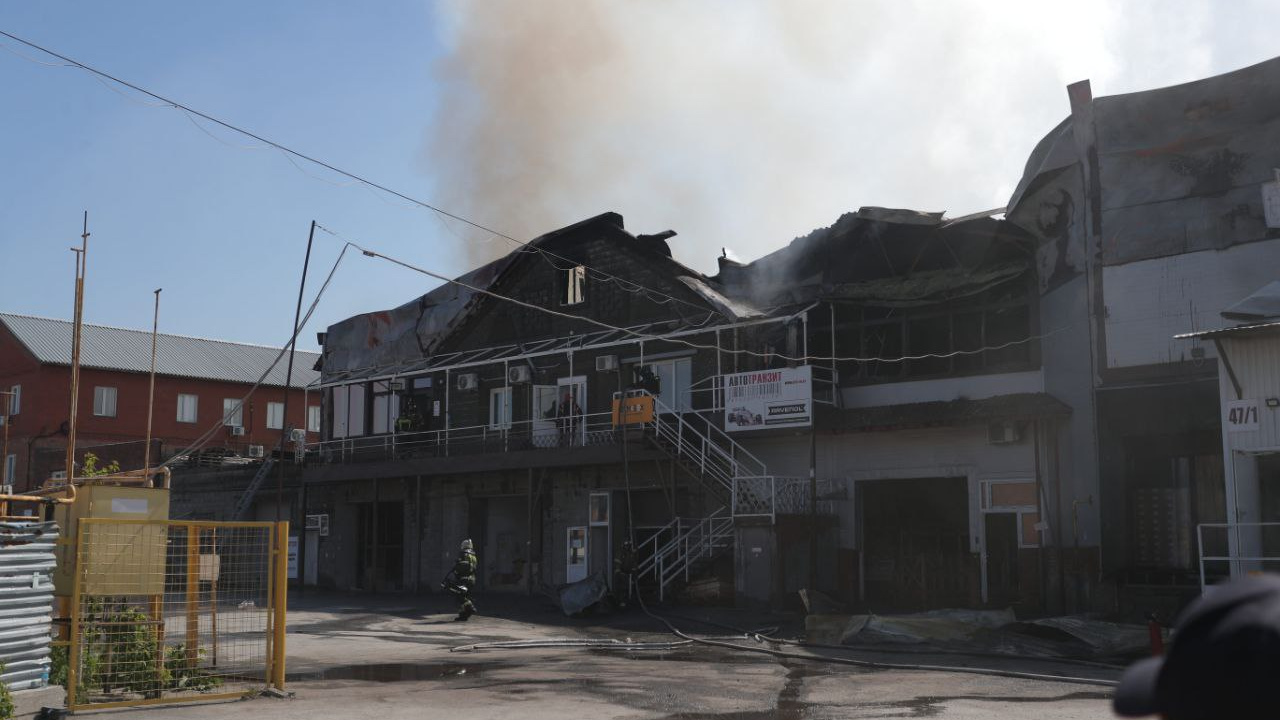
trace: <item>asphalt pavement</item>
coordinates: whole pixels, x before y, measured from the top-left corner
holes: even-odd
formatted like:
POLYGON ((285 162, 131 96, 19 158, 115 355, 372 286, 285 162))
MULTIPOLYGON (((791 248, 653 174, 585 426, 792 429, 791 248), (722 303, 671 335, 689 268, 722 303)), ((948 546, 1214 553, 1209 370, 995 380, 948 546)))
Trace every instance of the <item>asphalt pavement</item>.
MULTIPOLYGON (((454 622, 448 597, 343 595, 311 592, 292 600, 288 626, 288 699, 267 698, 98 712, 111 720, 225 720, 277 718, 281 720, 439 718, 454 720, 500 718, 572 720, 604 718, 753 720, 757 719, 820 720, 827 718, 1034 718, 1044 720, 1111 717, 1107 685, 953 672, 857 667, 695 644, 640 650, 585 648, 452 650, 476 643, 569 639, 609 639, 665 645, 679 640, 637 609, 583 619, 566 619, 546 598, 480 597, 480 615, 465 623, 454 622)), ((754 629, 776 624, 779 635, 797 635, 801 624, 799 616, 756 614, 728 609, 658 609, 683 616, 672 621, 683 630, 745 647, 809 654, 805 649, 762 643, 695 619, 754 629)), ((956 666, 1085 679, 1115 680, 1116 671, 1061 662, 923 655, 849 653, 834 651, 826 655, 884 662, 956 666)))

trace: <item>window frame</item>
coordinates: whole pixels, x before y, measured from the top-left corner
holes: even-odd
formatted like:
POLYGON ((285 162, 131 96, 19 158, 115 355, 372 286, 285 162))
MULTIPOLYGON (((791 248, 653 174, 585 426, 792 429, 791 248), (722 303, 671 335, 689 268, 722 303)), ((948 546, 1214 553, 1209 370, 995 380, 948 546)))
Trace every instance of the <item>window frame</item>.
POLYGON ((560 294, 560 305, 564 307, 580 305, 586 302, 586 294, 587 274, 585 265, 580 264, 563 269, 563 281, 560 294))
POLYGON ((16 469, 17 453, 11 453, 0 460, 0 484, 15 485, 13 477, 16 473, 16 469))
POLYGON ((114 418, 118 416, 118 389, 113 386, 95 386, 92 412, 95 417, 114 418), (110 402, 106 402, 109 396, 110 402))
POLYGON ((265 428, 272 430, 283 430, 285 422, 284 413, 284 402, 279 402, 269 401, 266 406, 265 428))
POLYGON ((488 414, 489 418, 488 427, 492 430, 511 430, 513 417, 512 406, 513 394, 511 386, 504 386, 490 389, 488 414), (505 398, 503 406, 499 412, 500 417, 495 417, 495 398, 505 398))
POLYGON ((15 416, 20 414, 21 408, 21 392, 22 388, 21 384, 15 384, 10 387, 12 395, 6 396, 9 402, 9 409, 8 416, 15 416))
POLYGON ((244 406, 241 402, 240 398, 223 398, 222 425, 225 427, 244 427, 243 420, 244 406), (231 409, 239 405, 233 415, 231 409))
POLYGON ((306 432, 317 433, 321 432, 322 418, 322 405, 307 405, 306 432))
POLYGON ((185 393, 178 393, 176 403, 176 423, 193 424, 198 422, 199 402, 199 397, 197 394, 185 393), (191 399, 191 408, 190 419, 185 419, 183 411, 184 407, 184 399, 191 399))

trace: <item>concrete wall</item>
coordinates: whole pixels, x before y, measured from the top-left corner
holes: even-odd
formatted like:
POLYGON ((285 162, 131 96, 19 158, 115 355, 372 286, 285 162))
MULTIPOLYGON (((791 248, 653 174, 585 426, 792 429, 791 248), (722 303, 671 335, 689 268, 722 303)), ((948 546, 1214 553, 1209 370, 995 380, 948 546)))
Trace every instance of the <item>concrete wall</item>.
POLYGON ((1103 271, 1105 294, 1108 367, 1113 368, 1159 364, 1193 360, 1192 348, 1201 346, 1207 359, 1217 355, 1212 342, 1193 342, 1173 339, 1176 334, 1219 327, 1225 324, 1219 313, 1275 279, 1280 263, 1280 239, 1272 239, 1223 249, 1189 253, 1105 267, 1103 271))
MULTIPOLYGON (((1029 432, 1019 443, 996 445, 988 444, 986 425, 863 433, 822 434, 817 437, 816 470, 817 478, 844 480, 848 499, 835 503, 839 520, 839 546, 845 548, 856 548, 858 535, 855 520, 853 481, 901 478, 964 477, 969 479, 971 502, 971 529, 978 526, 977 486, 982 479, 1035 478, 1035 457, 1029 432)), ((773 474, 807 477, 809 469, 809 439, 807 434, 747 440, 744 445, 762 460, 773 474)), ((970 539, 972 551, 978 551, 976 536, 970 539)))

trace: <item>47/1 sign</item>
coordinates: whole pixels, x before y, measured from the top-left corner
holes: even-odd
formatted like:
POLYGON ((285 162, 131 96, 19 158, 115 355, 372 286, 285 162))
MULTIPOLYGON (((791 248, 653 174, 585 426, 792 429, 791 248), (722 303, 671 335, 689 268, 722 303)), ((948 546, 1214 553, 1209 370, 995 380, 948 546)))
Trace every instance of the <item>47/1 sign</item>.
POLYGON ((1229 401, 1226 406, 1224 420, 1229 431, 1234 432, 1257 431, 1259 427, 1259 406, 1257 400, 1229 401))

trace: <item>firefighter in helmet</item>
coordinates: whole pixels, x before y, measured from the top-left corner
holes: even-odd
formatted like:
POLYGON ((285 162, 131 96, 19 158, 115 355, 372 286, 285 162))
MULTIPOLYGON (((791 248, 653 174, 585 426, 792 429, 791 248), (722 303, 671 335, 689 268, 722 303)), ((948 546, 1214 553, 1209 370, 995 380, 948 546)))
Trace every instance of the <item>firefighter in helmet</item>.
POLYGON ((475 553, 472 540, 466 539, 461 542, 459 555, 449 575, 453 579, 446 578, 446 588, 457 596, 460 602, 458 615, 455 620, 465 621, 477 611, 470 596, 476 585, 476 575, 478 567, 478 559, 475 553))

